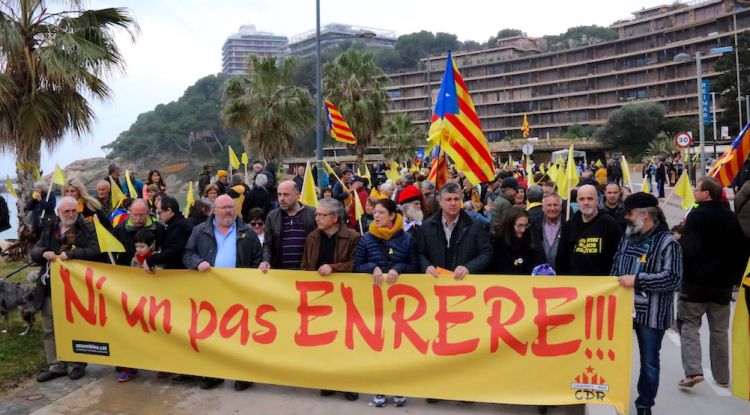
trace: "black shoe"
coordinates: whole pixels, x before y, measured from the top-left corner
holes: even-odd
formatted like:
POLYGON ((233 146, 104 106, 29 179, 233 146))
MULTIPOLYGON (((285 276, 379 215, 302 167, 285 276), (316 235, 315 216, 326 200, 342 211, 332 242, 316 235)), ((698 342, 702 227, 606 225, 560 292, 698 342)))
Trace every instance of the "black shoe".
POLYGON ((85 375, 85 367, 81 366, 76 366, 71 369, 71 370, 68 376, 70 380, 77 380, 81 378, 85 375))
POLYGON ((441 401, 440 399, 431 398, 427 398, 426 401, 429 404, 435 404, 441 401))
POLYGON ((331 390, 320 390, 320 395, 324 397, 331 396, 335 394, 335 391, 331 390))
POLYGON ((355 392, 345 392, 344 394, 344 398, 348 401, 357 401, 359 397, 359 394, 355 392))
POLYGON ((181 374, 176 374, 170 378, 170 382, 176 384, 184 384, 189 383, 194 381, 198 378, 196 377, 191 375, 181 374))
POLYGON ((238 391, 242 391, 246 390, 253 385, 253 382, 241 381, 235 381, 234 386, 234 390, 238 391))
POLYGON ((637 415, 652 415, 651 408, 637 408, 637 415))
POLYGON ((66 373, 62 372, 55 372, 47 370, 43 372, 37 376, 36 380, 41 383, 49 381, 66 375, 66 373))
POLYGON ((209 390, 214 388, 220 384, 224 382, 224 379, 212 378, 202 378, 199 385, 201 389, 209 390))

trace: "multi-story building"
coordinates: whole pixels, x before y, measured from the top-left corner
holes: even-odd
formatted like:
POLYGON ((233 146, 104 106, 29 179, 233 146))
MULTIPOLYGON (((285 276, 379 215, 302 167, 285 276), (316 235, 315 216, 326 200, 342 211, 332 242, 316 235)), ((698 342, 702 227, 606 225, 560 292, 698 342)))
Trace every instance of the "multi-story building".
POLYGON ((231 75, 238 75, 247 73, 248 67, 248 59, 250 55, 264 56, 278 56, 283 50, 287 43, 287 37, 278 35, 272 33, 257 31, 255 25, 244 25, 240 27, 238 32, 229 36, 225 42, 222 49, 222 72, 231 75))
MULTIPOLYGON (((397 37, 394 31, 336 23, 331 23, 321 27, 320 36, 321 48, 339 45, 344 42, 353 40, 364 42, 366 46, 373 47, 394 48, 397 42, 397 37)), ((284 54, 291 56, 303 56, 315 53, 316 43, 316 31, 314 29, 291 37, 284 54)))
MULTIPOLYGON (((578 45, 546 45, 544 40, 521 36, 499 40, 496 48, 453 55, 470 92, 484 131, 489 141, 497 141, 507 137, 520 137, 523 117, 526 113, 534 136, 560 138, 572 124, 599 125, 604 123, 612 112, 626 104, 640 102, 655 102, 663 105, 667 117, 698 116, 696 61, 675 61, 675 56, 684 52, 694 57, 697 51, 702 52, 702 78, 711 80, 719 75, 713 68, 721 54, 708 52, 711 48, 735 45, 735 34, 747 32, 750 27, 750 7, 747 2, 730 0, 701 0, 660 6, 634 12, 631 18, 616 22, 609 27, 619 33, 618 39, 611 41, 584 40, 578 45)), ((445 67, 446 55, 425 58, 419 71, 391 74, 387 91, 391 99, 389 114, 407 113, 415 124, 427 129, 435 97, 438 91, 445 67)), ((737 131, 736 123, 730 126, 730 131, 737 131)))

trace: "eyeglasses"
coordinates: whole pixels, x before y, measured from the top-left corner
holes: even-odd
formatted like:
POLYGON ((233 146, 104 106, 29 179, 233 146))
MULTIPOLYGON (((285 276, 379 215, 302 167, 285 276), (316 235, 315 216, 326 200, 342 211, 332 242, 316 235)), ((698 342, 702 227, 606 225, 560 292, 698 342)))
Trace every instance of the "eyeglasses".
POLYGON ((526 223, 528 224, 514 224, 514 227, 517 229, 528 229, 530 226, 530 224, 526 223))
POLYGON ((264 226, 264 222, 250 222, 250 225, 253 227, 260 227, 264 226))

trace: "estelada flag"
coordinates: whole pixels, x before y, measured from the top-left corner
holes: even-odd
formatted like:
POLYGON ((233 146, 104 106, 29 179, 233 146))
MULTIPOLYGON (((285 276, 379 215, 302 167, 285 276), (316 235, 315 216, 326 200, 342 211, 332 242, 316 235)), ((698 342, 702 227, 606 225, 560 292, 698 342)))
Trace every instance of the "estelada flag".
POLYGON ((457 170, 463 172, 468 180, 474 185, 494 180, 494 169, 493 160, 488 147, 487 141, 482 131, 479 119, 467 88, 449 52, 446 61, 446 67, 440 89, 438 94, 430 128, 428 141, 433 145, 440 145, 443 150, 453 161, 457 170))
POLYGON ((447 162, 446 157, 444 152, 442 152, 440 146, 435 146, 435 151, 430 172, 427 179, 435 184, 436 190, 440 190, 447 182, 448 177, 447 162))
POLYGON ((325 104, 330 134, 336 141, 348 144, 356 144, 357 141, 351 129, 341 113, 335 105, 331 101, 326 98, 325 100, 325 104))
POLYGON ((709 170, 709 176, 716 177, 724 187, 731 185, 738 173, 741 169, 750 152, 750 123, 748 123, 737 138, 733 142, 729 149, 724 153, 713 167, 709 170))

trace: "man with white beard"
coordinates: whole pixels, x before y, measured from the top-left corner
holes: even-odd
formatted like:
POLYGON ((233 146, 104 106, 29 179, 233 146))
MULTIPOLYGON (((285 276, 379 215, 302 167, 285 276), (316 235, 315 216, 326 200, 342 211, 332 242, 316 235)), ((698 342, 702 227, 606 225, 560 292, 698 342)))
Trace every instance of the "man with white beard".
POLYGON ((397 202, 400 211, 401 211, 404 221, 404 231, 416 237, 416 233, 418 229, 422 224, 424 217, 421 204, 422 202, 422 194, 416 186, 412 185, 407 185, 399 192, 397 202))
POLYGON ((625 199, 623 206, 627 223, 626 234, 619 245, 614 261, 611 275, 616 276, 623 287, 635 289, 634 302, 634 328, 638 342, 641 365, 637 389, 638 396, 635 402, 638 414, 649 415, 654 404, 659 384, 660 366, 660 349, 665 330, 670 327, 673 317, 673 294, 680 286, 683 272, 682 251, 680 244, 674 239, 669 229, 656 197, 648 193, 638 192, 625 199))
POLYGON ((620 225, 610 216, 598 211, 599 197, 596 188, 591 185, 583 185, 578 189, 577 196, 579 211, 567 222, 563 225, 556 258, 556 270, 558 275, 585 275, 598 276, 609 275, 616 250, 621 238, 622 232, 620 225))

